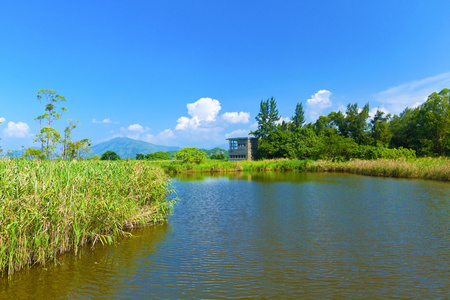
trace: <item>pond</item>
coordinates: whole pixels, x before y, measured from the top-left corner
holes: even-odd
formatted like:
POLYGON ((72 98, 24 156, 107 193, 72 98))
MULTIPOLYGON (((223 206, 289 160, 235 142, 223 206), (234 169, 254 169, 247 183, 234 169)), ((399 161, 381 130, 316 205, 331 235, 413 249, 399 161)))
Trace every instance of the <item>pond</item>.
POLYGON ((0 286, 0 296, 6 298, 86 298, 105 299, 124 298, 322 298, 326 297, 345 298, 446 298, 450 292, 450 184, 445 182, 369 177, 345 174, 313 173, 292 173, 247 173, 222 176, 188 175, 173 178, 173 184, 179 200, 166 224, 133 231, 133 237, 111 246, 84 247, 78 256, 67 254, 60 257, 56 265, 37 266, 18 272, 9 278, 3 277, 0 286))

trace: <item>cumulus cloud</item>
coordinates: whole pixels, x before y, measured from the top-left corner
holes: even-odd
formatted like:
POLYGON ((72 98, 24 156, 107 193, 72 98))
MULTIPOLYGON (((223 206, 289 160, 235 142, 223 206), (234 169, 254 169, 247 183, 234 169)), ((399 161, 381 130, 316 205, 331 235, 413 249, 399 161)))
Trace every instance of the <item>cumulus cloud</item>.
POLYGON ((188 114, 193 117, 197 117, 199 121, 215 121, 217 115, 221 109, 220 102, 217 100, 209 98, 202 98, 195 102, 187 104, 188 114))
POLYGON ((200 121, 198 117, 196 116, 195 115, 192 119, 185 117, 180 117, 177 121, 178 124, 176 125, 175 130, 185 130, 191 128, 198 128, 200 125, 200 121))
POLYGON ((374 95, 375 100, 381 103, 392 113, 397 114, 404 110, 407 107, 415 107, 424 102, 431 93, 440 91, 444 88, 450 86, 450 72, 445 73, 419 80, 413 81, 390 88, 374 95))
POLYGON ((188 113, 192 118, 182 116, 177 120, 177 124, 175 130, 179 130, 196 129, 201 125, 206 123, 210 123, 215 121, 218 114, 221 109, 220 102, 217 100, 210 98, 201 98, 193 103, 187 103, 188 113))
POLYGON ((247 112, 227 112, 222 115, 222 117, 226 122, 233 123, 233 124, 242 123, 244 124, 249 122, 250 114, 247 112))
POLYGON ((150 143, 159 144, 170 144, 172 140, 176 138, 175 134, 174 133, 171 129, 166 129, 164 130, 155 136, 151 134, 147 134, 141 139, 143 140, 150 143))
POLYGON ((11 121, 9 121, 7 127, 3 131, 4 136, 8 137, 19 138, 26 138, 30 137, 29 127, 26 123, 22 122, 15 123, 11 121))
POLYGON ((0 117, 0 124, 1 124, 7 120, 3 117, 0 117))
POLYGON ((97 120, 94 118, 93 117, 92 123, 107 124, 112 124, 110 123, 117 124, 119 123, 117 122, 115 122, 108 118, 106 118, 102 120, 97 120))
POLYGON ((330 91, 326 90, 319 90, 318 92, 311 96, 311 98, 307 100, 306 105, 308 109, 311 120, 316 120, 326 108, 332 107, 332 103, 329 99, 332 93, 330 91))
POLYGON ((131 124, 133 125, 129 125, 127 129, 130 131, 134 132, 143 133, 149 130, 149 128, 147 127, 144 128, 142 125, 138 124, 131 124))

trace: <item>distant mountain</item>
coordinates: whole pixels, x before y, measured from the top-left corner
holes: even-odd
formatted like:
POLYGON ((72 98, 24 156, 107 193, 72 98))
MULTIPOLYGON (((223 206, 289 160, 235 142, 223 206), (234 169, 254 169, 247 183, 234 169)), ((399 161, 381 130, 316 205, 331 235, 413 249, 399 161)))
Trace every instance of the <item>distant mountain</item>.
POLYGON ((137 153, 145 154, 152 153, 159 151, 176 151, 180 149, 179 147, 164 146, 160 145, 156 145, 146 142, 123 137, 118 137, 105 142, 95 145, 91 147, 95 155, 100 155, 109 150, 113 151, 118 154, 122 158, 135 158, 137 153))

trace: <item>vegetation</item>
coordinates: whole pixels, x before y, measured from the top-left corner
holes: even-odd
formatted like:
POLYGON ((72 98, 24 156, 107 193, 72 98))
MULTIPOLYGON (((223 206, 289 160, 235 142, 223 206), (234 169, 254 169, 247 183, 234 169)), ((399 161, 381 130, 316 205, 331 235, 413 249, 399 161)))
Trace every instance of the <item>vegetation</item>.
POLYGON ((392 159, 403 157, 408 159, 426 156, 450 156, 450 89, 444 89, 440 92, 431 94, 426 102, 416 108, 407 108, 399 115, 390 116, 379 110, 369 122, 369 103, 360 109, 357 104, 349 104, 345 112, 332 112, 326 116, 321 116, 313 123, 304 124, 304 113, 302 104, 297 104, 292 121, 288 123, 284 122, 277 124, 280 119, 274 97, 261 102, 259 115, 257 115, 258 129, 250 133, 259 139, 258 154, 259 159, 287 158, 294 159, 327 159, 337 161, 346 161, 353 158, 364 159, 376 159, 381 158, 392 159))
POLYGON ((113 151, 108 151, 104 152, 100 157, 100 160, 120 160, 120 156, 113 151))
POLYGON ((353 159, 346 161, 320 160, 301 160, 279 159, 233 162, 227 161, 207 160, 199 164, 193 163, 184 163, 180 161, 153 162, 151 163, 162 168, 169 174, 192 173, 238 172, 247 171, 301 171, 324 172, 346 172, 350 173, 374 176, 411 178, 420 178, 449 181, 450 179, 450 158, 429 158, 407 159, 403 158, 389 159, 384 158, 371 160, 353 159))
POLYGON ((80 246, 88 242, 112 243, 117 237, 125 234, 124 229, 154 221, 162 220, 168 212, 170 203, 165 200, 168 190, 168 178, 161 170, 147 163, 136 161, 124 161, 117 163, 98 161, 65 161, 61 160, 1 159, 0 164, 0 204, 2 208, 0 212, 0 271, 10 273, 27 265, 42 263, 55 258, 57 254, 67 251, 76 251, 80 246))
POLYGON ((136 154, 136 160, 169 160, 171 159, 167 153, 162 151, 158 151, 154 153, 150 153, 145 155, 140 153, 136 154))
POLYGON ((207 154, 203 151, 194 147, 188 147, 177 151, 175 154, 175 158, 185 163, 200 163, 207 159, 207 154))

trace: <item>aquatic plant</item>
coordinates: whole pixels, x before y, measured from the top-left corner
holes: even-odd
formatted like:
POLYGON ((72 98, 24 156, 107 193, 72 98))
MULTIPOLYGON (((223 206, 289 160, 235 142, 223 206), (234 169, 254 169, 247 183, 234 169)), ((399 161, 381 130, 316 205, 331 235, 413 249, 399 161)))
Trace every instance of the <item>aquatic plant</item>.
POLYGON ((170 208, 170 203, 165 200, 169 189, 168 177, 162 170, 144 162, 134 161, 111 162, 105 161, 47 161, 23 159, 1 159, 0 164, 0 270, 9 274, 27 265, 42 263, 55 258, 57 254, 69 251, 77 252, 80 246, 89 242, 112 243, 118 236, 125 235, 124 229, 161 220, 166 216, 170 208))

